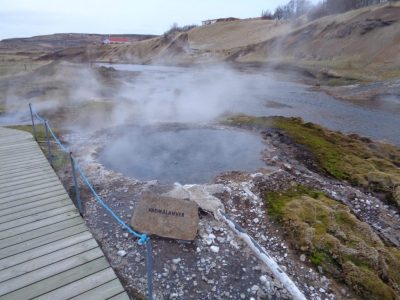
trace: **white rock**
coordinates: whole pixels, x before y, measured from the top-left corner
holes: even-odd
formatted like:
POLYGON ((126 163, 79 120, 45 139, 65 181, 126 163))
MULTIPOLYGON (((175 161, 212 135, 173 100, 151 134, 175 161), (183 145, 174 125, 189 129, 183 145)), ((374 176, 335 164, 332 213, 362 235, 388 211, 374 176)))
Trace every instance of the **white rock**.
POLYGON ((236 249, 239 249, 238 243, 234 240, 231 240, 230 243, 231 246, 236 249))
POLYGON ((258 218, 254 218, 253 221, 254 223, 258 224, 259 223, 259 219, 258 218))
POLYGON ((117 256, 118 255, 122 257, 126 256, 127 252, 123 250, 120 250, 117 252, 117 256))
POLYGON ((283 165, 285 169, 290 170, 292 170, 292 166, 290 164, 286 163, 283 164, 283 165))
POLYGON ((259 286, 257 285, 253 285, 251 288, 251 290, 253 294, 257 293, 258 289, 259 291, 259 286))
POLYGON ((205 241, 208 246, 212 245, 212 244, 214 240, 212 239, 207 238, 205 241))
POLYGON ((219 247, 217 246, 211 246, 210 249, 212 252, 217 253, 219 252, 219 247))
POLYGON ((305 254, 301 254, 300 256, 300 260, 303 262, 305 262, 306 258, 305 254))
POLYGON ((266 276, 265 275, 261 275, 263 276, 259 276, 261 277, 259 278, 262 283, 265 284, 268 280, 266 276))
POLYGON ((203 210, 211 212, 216 216, 218 216, 218 210, 225 211, 224 206, 220 200, 212 195, 216 193, 221 193, 225 191, 224 185, 185 185, 183 186, 175 182, 174 189, 162 195, 165 196, 182 199, 188 199, 197 203, 203 210))
POLYGON ((249 176, 253 178, 259 177, 262 177, 264 175, 261 173, 254 173, 249 176))
POLYGON ((181 262, 181 258, 175 258, 177 259, 172 259, 172 262, 175 264, 179 264, 181 262))

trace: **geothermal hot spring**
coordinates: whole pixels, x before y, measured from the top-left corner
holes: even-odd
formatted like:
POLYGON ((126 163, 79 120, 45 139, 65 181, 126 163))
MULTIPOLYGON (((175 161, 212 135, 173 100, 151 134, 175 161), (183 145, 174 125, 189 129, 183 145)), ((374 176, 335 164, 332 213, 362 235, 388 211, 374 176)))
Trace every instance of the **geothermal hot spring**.
POLYGON ((261 154, 265 146, 259 136, 246 132, 235 130, 216 128, 194 128, 164 129, 152 130, 140 128, 127 130, 117 137, 99 153, 99 159, 106 167, 143 181, 156 180, 166 183, 180 182, 184 184, 191 183, 205 183, 211 181, 213 177, 225 171, 237 170, 248 171, 253 171, 265 165, 261 159, 261 154))
POLYGON ((238 71, 225 66, 191 68, 126 65, 111 65, 115 69, 134 74, 130 77, 121 79, 118 95, 113 95, 118 100, 113 115, 116 119, 116 125, 125 129, 114 133, 98 154, 98 159, 107 168, 143 181, 156 180, 167 183, 179 182, 183 184, 192 183, 206 183, 212 181, 215 176, 225 171, 254 171, 266 165, 262 160, 262 152, 266 147, 261 137, 250 132, 213 126, 223 115, 243 114, 257 116, 274 116, 300 117, 307 121, 317 123, 333 130, 338 130, 348 133, 355 133, 377 139, 386 139, 396 144, 400 143, 398 133, 398 111, 388 110, 386 106, 369 107, 341 101, 299 82, 297 75, 258 70, 238 71))

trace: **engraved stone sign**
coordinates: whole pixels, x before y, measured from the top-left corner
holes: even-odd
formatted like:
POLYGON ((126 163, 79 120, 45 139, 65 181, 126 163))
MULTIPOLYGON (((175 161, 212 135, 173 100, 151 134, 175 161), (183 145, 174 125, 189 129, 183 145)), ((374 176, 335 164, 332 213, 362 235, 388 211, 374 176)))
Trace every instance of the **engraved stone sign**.
POLYGON ((149 234, 153 234, 164 237, 186 240, 194 240, 197 233, 199 219, 198 214, 198 207, 196 203, 190 201, 150 194, 145 194, 137 204, 131 220, 131 225, 135 230, 149 234))

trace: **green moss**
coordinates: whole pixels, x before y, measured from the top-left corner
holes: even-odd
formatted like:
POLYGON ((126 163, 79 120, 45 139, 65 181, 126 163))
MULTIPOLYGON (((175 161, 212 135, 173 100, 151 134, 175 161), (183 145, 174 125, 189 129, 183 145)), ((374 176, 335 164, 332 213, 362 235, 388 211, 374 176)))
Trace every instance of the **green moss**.
POLYGON ((285 207, 288 202, 292 200, 292 198, 303 195, 309 195, 312 197, 318 198, 318 197, 323 194, 318 191, 312 190, 307 188, 303 186, 296 186, 296 187, 284 193, 272 192, 268 193, 269 213, 272 216, 277 219, 282 219, 285 207))
POLYGON ((301 186, 297 186, 283 193, 269 192, 264 195, 268 209, 268 213, 282 224, 286 230, 286 235, 292 245, 300 251, 307 254, 314 265, 322 267, 325 272, 335 278, 343 281, 364 299, 394 299, 395 291, 400 293, 400 250, 386 246, 367 224, 358 220, 349 210, 347 206, 341 204, 329 198, 317 191, 310 190, 301 186))
POLYGON ((387 194, 390 201, 400 206, 400 197, 395 192, 395 187, 400 185, 400 149, 392 145, 381 143, 375 143, 367 139, 354 135, 348 136, 337 132, 333 132, 311 123, 304 123, 300 118, 268 117, 254 117, 241 115, 228 119, 225 124, 250 128, 260 130, 264 130, 273 128, 278 129, 283 132, 297 144, 301 145, 307 149, 313 156, 322 169, 335 178, 342 180, 347 180, 352 184, 368 188, 374 191, 387 194))
POLYGON ((326 259, 327 255, 323 252, 319 250, 315 250, 311 253, 310 258, 311 262, 315 265, 318 266, 322 264, 326 259))

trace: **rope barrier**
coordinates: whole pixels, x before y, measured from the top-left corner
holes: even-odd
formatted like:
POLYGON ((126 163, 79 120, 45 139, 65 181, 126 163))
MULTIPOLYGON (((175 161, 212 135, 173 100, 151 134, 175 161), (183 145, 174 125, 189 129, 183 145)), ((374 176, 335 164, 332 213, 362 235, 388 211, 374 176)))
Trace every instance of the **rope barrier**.
MULTIPOLYGON (((141 234, 135 231, 129 226, 119 217, 115 213, 100 197, 96 192, 85 174, 78 163, 75 160, 75 166, 84 182, 91 192, 95 198, 108 213, 124 228, 130 233, 139 239, 139 245, 145 245, 149 238, 146 234, 141 234)), ((32 111, 34 115, 40 122, 47 123, 49 132, 55 141, 59 146, 64 153, 71 153, 62 143, 57 137, 51 128, 47 120, 43 119, 32 107, 32 111)))
POLYGON ((134 230, 129 226, 119 217, 116 214, 101 198, 96 192, 84 172, 81 168, 79 164, 72 158, 71 153, 63 144, 57 137, 51 128, 47 120, 43 118, 33 109, 32 105, 30 105, 32 121, 34 127, 33 118, 34 117, 44 124, 51 135, 62 151, 70 155, 73 166, 71 166, 78 171, 80 176, 97 201, 115 220, 120 226, 125 229, 131 234, 139 239, 138 244, 146 246, 146 269, 148 285, 148 299, 153 300, 153 268, 152 247, 150 238, 145 234, 140 234, 134 230))
POLYGON ((93 195, 96 199, 112 216, 120 225, 133 235, 140 239, 138 243, 142 245, 145 244, 148 238, 146 234, 140 234, 135 231, 132 229, 116 215, 114 211, 107 205, 104 202, 96 192, 92 186, 78 163, 77 162, 76 166, 79 173, 84 181, 86 185, 92 193, 93 195))
POLYGON ((50 124, 47 121, 48 127, 48 129, 50 133, 55 141, 59 146, 63 152, 68 153, 69 153, 69 151, 61 142, 56 136, 52 129, 51 128, 50 124))

